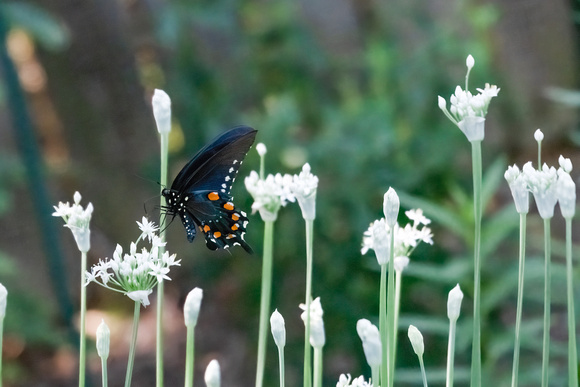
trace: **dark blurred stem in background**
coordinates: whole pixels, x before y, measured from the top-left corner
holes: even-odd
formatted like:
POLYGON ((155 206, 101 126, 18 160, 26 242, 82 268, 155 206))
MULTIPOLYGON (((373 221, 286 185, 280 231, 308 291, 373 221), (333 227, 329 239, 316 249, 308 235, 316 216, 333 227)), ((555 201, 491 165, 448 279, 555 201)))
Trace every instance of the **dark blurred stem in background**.
POLYGON ((43 245, 47 260, 49 273, 57 300, 60 315, 69 334, 71 343, 78 346, 78 336, 72 325, 73 306, 66 287, 67 281, 66 268, 64 264, 59 235, 56 228, 62 222, 58 222, 52 216, 52 203, 48 196, 43 171, 43 161, 40 155, 34 132, 33 125, 27 109, 24 93, 20 86, 18 77, 15 67, 8 54, 6 44, 8 27, 0 8, 0 64, 3 71, 6 99, 11 115, 15 136, 28 176, 29 191, 37 218, 43 245))

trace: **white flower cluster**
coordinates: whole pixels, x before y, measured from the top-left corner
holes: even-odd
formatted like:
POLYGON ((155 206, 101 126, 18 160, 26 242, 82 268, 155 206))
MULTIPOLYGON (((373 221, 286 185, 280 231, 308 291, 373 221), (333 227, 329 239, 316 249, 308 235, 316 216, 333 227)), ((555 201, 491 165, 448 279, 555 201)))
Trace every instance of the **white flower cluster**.
POLYGON ((80 205, 81 195, 79 192, 75 192, 73 197, 74 202, 71 206, 68 201, 65 203, 59 202, 58 206, 54 206, 55 212, 51 215, 64 218, 66 228, 67 226, 72 232, 78 247, 81 252, 87 252, 90 248, 90 230, 89 226, 92 215, 93 209, 92 203, 89 203, 85 209, 80 205))
MULTIPOLYGON (((283 175, 279 173, 275 175, 270 174, 264 179, 260 178, 259 174, 255 171, 251 171, 249 176, 245 180, 245 187, 252 196, 254 200, 252 207, 253 212, 259 211, 264 221, 275 221, 280 208, 290 202, 294 202, 297 200, 301 208, 304 219, 313 220, 315 217, 315 206, 316 192, 318 184, 318 178, 312 174, 310 165, 306 163, 298 175, 291 175, 287 174, 283 175)), ((266 153, 266 147, 262 144, 257 149, 262 158, 266 153)))
POLYGON ((560 202, 560 207, 563 217, 568 218, 573 217, 575 213, 576 191, 575 184, 570 175, 572 168, 571 160, 560 155, 559 162, 560 166, 559 170, 544 163, 541 170, 538 170, 533 167, 531 162, 526 163, 521 170, 515 165, 509 166, 504 175, 509 185, 518 213, 527 213, 529 210, 529 191, 533 194, 540 216, 544 219, 548 219, 554 216, 554 208, 557 202, 560 202))
POLYGON ((341 374, 339 378, 339 380, 336 385, 336 387, 370 387, 373 385, 369 382, 365 381, 364 376, 360 376, 351 381, 351 376, 350 374, 344 375, 346 374, 341 374))
POLYGON ((473 57, 469 55, 466 62, 468 70, 466 78, 466 86, 465 90, 458 85, 455 90, 455 93, 451 95, 450 100, 451 105, 449 111, 447 108, 447 101, 442 97, 438 95, 438 105, 445 115, 462 130, 470 142, 483 140, 484 136, 484 124, 490 102, 492 98, 497 96, 500 90, 497 86, 486 83, 484 89, 477 88, 478 94, 474 95, 467 89, 467 83, 469 72, 475 63, 473 57))
MULTIPOLYGON (((407 224, 402 228, 396 223, 394 227, 395 234, 394 249, 394 257, 408 257, 417 245, 422 242, 433 244, 432 233, 430 228, 425 226, 430 224, 431 220, 424 216, 421 209, 415 209, 404 212, 411 221, 412 219, 412 224, 407 224)), ((390 255, 390 237, 391 231, 386 222, 384 217, 370 224, 369 229, 363 234, 363 242, 361 252, 364 256, 370 248, 374 250, 380 265, 388 263, 390 255)))
POLYGON ((128 252, 124 253, 122 246, 117 245, 112 259, 100 260, 98 264, 92 266, 91 270, 86 272, 86 278, 85 287, 92 281, 111 290, 123 293, 135 301, 139 301, 145 306, 149 305, 148 297, 157 283, 169 279, 168 274, 171 266, 180 265, 180 260, 176 261, 176 255, 165 252, 160 257, 159 250, 164 244, 156 233, 158 229, 153 222, 149 222, 144 216, 141 222, 137 222, 142 233, 136 242, 132 242, 128 252), (149 241, 150 248, 143 247, 140 251, 137 247, 140 241, 149 241))

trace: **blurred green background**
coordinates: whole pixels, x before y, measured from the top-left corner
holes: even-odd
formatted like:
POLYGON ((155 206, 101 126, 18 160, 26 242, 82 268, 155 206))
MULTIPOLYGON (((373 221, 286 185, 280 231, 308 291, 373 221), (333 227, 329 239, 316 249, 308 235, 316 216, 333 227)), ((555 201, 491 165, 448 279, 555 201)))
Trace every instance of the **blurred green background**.
MULTIPOLYGON (((377 322, 379 271, 373 254, 360 255, 362 235, 370 222, 382 216, 382 194, 392 185, 401 196, 403 209, 422 207, 432 220, 435 245, 418 247, 403 278, 397 385, 420 385, 418 366, 405 335, 408 324, 416 325, 425 335, 427 375, 431 386, 444 385, 447 331, 446 294, 458 282, 465 293, 457 340, 455 385, 467 386, 471 353, 472 221, 470 144, 437 108, 437 94, 448 98, 457 84, 464 85, 466 55, 472 54, 477 62, 470 78, 471 92, 489 82, 502 88, 488 114, 483 152, 486 209, 484 218, 482 284, 484 385, 510 385, 517 276, 517 217, 503 173, 508 165, 536 159, 535 128, 545 131, 543 160, 554 166, 560 153, 578 163, 578 67, 579 1, 522 1, 238 0, 161 1, 157 0, 39 1, 3 1, 0 5, 5 45, 17 77, 4 62, 0 90, 0 281, 10 290, 4 347, 6 386, 76 386, 75 324, 78 299, 80 260, 70 233, 50 214, 57 201, 71 201, 76 189, 95 206, 89 264, 111 255, 116 243, 126 245, 137 237, 136 223, 145 214, 158 218, 158 143, 150 103, 153 89, 162 88, 171 96, 174 122, 171 143, 170 180, 200 147, 226 128, 242 123, 259 129, 257 141, 268 145, 266 172, 297 173, 305 161, 320 179, 314 241, 314 297, 320 296, 325 313, 326 336, 324 386, 334 386, 340 373, 371 376, 354 326, 360 317, 377 322), (16 84, 24 91, 27 113, 12 93, 16 84)), ((253 386, 257 337, 263 223, 254 214, 246 237, 257 253, 251 257, 239 248, 226 252, 210 252, 199 237, 189 245, 182 227, 175 222, 168 230, 169 248, 183 260, 167 285, 166 386, 182 385, 185 347, 181 308, 186 293, 197 285, 205 290, 198 328, 196 385, 202 385, 203 369, 213 357, 221 362, 223 386, 253 386)), ((288 332, 287 386, 299 386, 302 378, 303 330, 298 304, 304 301, 305 256, 304 227, 297 204, 283 208, 275 227, 274 293, 271 305, 284 315, 288 332)), ((520 385, 538 385, 541 356, 543 265, 541 220, 530 215, 520 385)), ((112 386, 121 382, 126 361, 131 301, 92 285, 88 287, 90 336, 104 317, 111 328, 114 342, 110 363, 112 386)), ((556 216, 552 228, 554 233, 551 386, 563 386, 566 379, 566 326, 563 254, 563 221, 556 216)), ((154 306, 143 311, 133 385, 154 386, 154 306)), ((241 181, 252 169, 259 169, 257 153, 251 149, 233 190, 237 205, 249 211, 252 202, 241 181)), ((277 384, 278 372, 274 344, 268 343, 267 385, 277 384)), ((99 365, 94 352, 88 357, 93 385, 100 384, 99 365)))

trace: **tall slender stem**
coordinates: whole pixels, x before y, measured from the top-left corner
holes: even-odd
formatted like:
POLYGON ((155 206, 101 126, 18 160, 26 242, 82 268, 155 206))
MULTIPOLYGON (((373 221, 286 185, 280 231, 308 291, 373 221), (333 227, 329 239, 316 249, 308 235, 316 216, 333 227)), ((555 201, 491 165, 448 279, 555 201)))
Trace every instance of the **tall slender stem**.
POLYGON ((482 201, 481 197, 482 183, 482 164, 481 141, 472 141, 472 165, 474 193, 474 218, 475 224, 474 247, 474 313, 472 351, 471 380, 471 387, 481 387, 481 327, 480 296, 480 270, 481 266, 480 257, 481 233, 482 211, 482 201))
POLYGON ((578 365, 576 343, 576 326, 575 321, 574 296, 572 254, 572 218, 566 218, 566 261, 567 283, 567 295, 568 331, 568 361, 569 387, 578 387, 578 365))
MULTIPOLYGON (((158 283, 157 290, 156 327, 156 387, 163 387, 163 365, 164 361, 163 356, 163 323, 164 287, 163 281, 158 283)), ((160 184, 164 189, 167 185, 168 153, 168 132, 160 133, 160 184)), ((166 241, 165 231, 166 227, 160 227, 159 235, 162 242, 166 241)), ((166 205, 166 201, 164 196, 160 194, 160 204, 163 209, 166 205)), ((159 258, 161 259, 165 251, 165 246, 163 245, 159 247, 159 258)), ((159 223, 161 226, 161 218, 159 223)))
POLYGON ((305 332, 304 355, 304 387, 309 387, 312 385, 311 360, 310 331, 310 306, 312 298, 312 275, 313 253, 313 219, 305 219, 306 231, 306 254, 307 258, 306 265, 306 293, 305 298, 306 311, 305 332))
POLYGON ((130 344, 130 348, 127 367, 126 374, 125 383, 125 387, 130 387, 134 362, 136 346, 137 337, 139 321, 140 309, 140 302, 135 301, 134 314, 132 330, 132 336, 130 344))
POLYGON ((0 320, 0 387, 2 387, 2 363, 3 361, 2 356, 3 340, 3 329, 4 317, 1 317, 0 320))
POLYGON ((550 335, 550 323, 551 295, 551 251, 550 228, 550 218, 544 219, 544 235, 545 257, 545 275, 544 279, 545 283, 544 296, 544 324, 543 341, 542 364, 542 380, 541 387, 548 387, 549 375, 550 335))
POLYGON ((449 328, 448 349, 447 365, 446 378, 446 387, 453 387, 454 375, 454 359, 455 343, 456 329, 456 325, 457 319, 451 319, 449 328))
POLYGON ((388 264, 388 277, 387 300, 387 329, 389 333, 388 340, 388 387, 392 387, 394 383, 395 361, 395 354, 396 350, 395 345, 395 339, 397 328, 395 325, 395 286, 394 253, 394 247, 395 231, 392 227, 390 235, 390 256, 388 264))
POLYGON ((194 343, 194 334, 195 326, 187 326, 186 357, 186 363, 185 378, 184 387, 193 387, 194 375, 195 344, 194 343))
POLYGON ((285 363, 284 356, 284 347, 282 346, 278 346, 279 362, 280 383, 280 387, 285 387, 285 366, 284 361, 285 363))
POLYGON ((79 360, 79 387, 85 387, 86 350, 86 331, 85 327, 86 323, 86 294, 85 277, 85 273, 87 269, 87 252, 81 252, 81 295, 80 318, 80 331, 79 360))
POLYGON ((423 385, 424 387, 428 387, 426 375, 423 358, 422 356, 419 356, 420 367, 422 376, 423 385))
POLYGON ((261 299, 260 308, 260 315, 259 330, 257 363, 256 378, 256 387, 262 387, 263 383, 266 354, 266 347, 268 327, 268 321, 270 305, 272 281, 273 259, 273 231, 274 221, 265 220, 264 223, 265 227, 264 232, 264 245, 262 269, 261 299))
MULTIPOLYGON (((107 360, 106 358, 102 358, 101 360, 102 376, 102 387, 108 387, 108 377, 107 364, 107 360)), ((1 387, 1 383, 0 382, 0 387, 1 387)))
POLYGON ((518 286, 517 307, 516 315, 515 332, 514 354, 512 372, 512 387, 518 387, 519 356, 520 350, 520 334, 522 310, 523 299, 524 281, 525 257, 526 226, 526 213, 520 213, 520 231, 519 254, 518 286))
POLYGON ((394 320, 393 324, 394 328, 393 347, 395 348, 393 355, 393 363, 396 364, 396 351, 398 340, 398 326, 400 307, 400 296, 402 277, 402 270, 395 270, 395 299, 394 303, 395 307, 394 316, 394 320))
POLYGON ((388 386, 388 342, 387 319, 387 310, 386 306, 387 292, 387 264, 381 264, 380 289, 379 322, 379 328, 381 339, 382 353, 380 375, 381 379, 380 386, 388 386))
POLYGON ((316 347, 318 348, 314 348, 314 376, 313 380, 314 380, 313 386, 316 387, 322 387, 323 356, 323 352, 322 347, 316 347))

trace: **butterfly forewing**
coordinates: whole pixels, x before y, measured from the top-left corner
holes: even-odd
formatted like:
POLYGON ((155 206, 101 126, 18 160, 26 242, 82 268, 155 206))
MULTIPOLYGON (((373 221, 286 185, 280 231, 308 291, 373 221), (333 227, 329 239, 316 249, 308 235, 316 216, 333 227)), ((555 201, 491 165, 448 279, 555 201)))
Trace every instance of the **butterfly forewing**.
POLYGON ((240 126, 232 129, 216 138, 213 142, 207 145, 197 153, 187 165, 179 172, 172 185, 171 189, 181 192, 188 192, 192 190, 204 190, 223 189, 225 183, 225 192, 229 192, 230 187, 238 172, 240 165, 249 149, 254 141, 257 131, 249 127, 244 126, 240 126))

